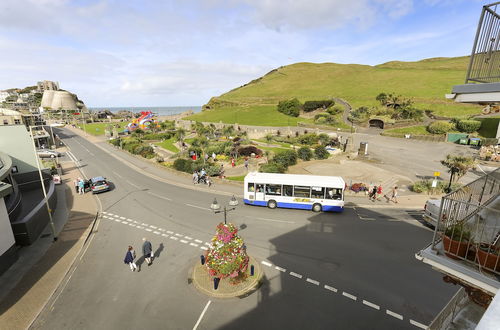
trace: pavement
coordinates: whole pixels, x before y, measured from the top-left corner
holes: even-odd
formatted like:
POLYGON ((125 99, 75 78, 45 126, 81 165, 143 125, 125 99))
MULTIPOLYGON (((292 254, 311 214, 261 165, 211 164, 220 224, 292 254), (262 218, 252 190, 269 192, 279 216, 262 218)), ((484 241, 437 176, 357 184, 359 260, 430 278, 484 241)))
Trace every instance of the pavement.
POLYGON ((64 173, 62 177, 63 184, 57 186, 58 202, 53 217, 58 238, 56 242, 53 242, 53 237, 48 225, 41 236, 33 245, 19 248, 20 259, 0 277, 0 329, 28 329, 35 319, 71 269, 77 257, 84 247, 86 240, 89 236, 97 211, 97 204, 91 194, 76 195, 73 185, 73 180, 82 175, 73 162, 61 162, 64 173))

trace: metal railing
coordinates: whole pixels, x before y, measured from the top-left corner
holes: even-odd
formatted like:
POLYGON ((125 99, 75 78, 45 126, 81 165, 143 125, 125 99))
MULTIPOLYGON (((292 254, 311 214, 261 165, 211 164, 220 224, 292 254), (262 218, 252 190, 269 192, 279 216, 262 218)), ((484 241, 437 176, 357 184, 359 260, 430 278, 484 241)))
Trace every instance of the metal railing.
POLYGON ((448 257, 463 261, 480 269, 485 269, 496 274, 500 275, 500 168, 487 174, 451 193, 442 197, 440 213, 433 238, 432 248, 444 252, 448 257))
POLYGON ((476 34, 469 64, 465 83, 488 83, 500 81, 500 16, 497 12, 497 7, 500 3, 499 1, 491 4, 483 6, 482 12, 480 17, 476 34))

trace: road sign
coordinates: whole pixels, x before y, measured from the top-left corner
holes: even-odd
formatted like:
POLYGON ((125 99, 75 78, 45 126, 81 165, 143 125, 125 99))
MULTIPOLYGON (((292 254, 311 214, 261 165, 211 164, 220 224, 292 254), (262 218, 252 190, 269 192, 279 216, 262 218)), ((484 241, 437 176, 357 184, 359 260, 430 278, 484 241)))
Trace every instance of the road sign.
POLYGON ((434 171, 434 175, 435 177, 439 177, 440 176, 440 172, 436 171, 435 173, 434 171))

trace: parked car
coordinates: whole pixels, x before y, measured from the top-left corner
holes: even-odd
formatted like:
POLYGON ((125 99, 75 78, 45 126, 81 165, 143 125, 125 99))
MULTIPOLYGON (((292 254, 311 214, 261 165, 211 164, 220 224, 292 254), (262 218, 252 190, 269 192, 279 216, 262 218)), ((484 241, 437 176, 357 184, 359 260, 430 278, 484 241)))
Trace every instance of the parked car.
POLYGON ((37 151, 37 155, 41 158, 54 158, 62 156, 60 155, 62 154, 58 152, 53 150, 47 149, 38 149, 37 151))
POLYGON ((426 203, 424 207, 424 211, 423 220, 428 224, 435 228, 439 215, 441 203, 441 199, 431 199, 426 201, 426 203))
POLYGON ((100 177, 95 177, 90 179, 86 184, 85 190, 86 189, 90 190, 93 194, 99 193, 110 190, 110 186, 105 177, 99 176, 100 177))

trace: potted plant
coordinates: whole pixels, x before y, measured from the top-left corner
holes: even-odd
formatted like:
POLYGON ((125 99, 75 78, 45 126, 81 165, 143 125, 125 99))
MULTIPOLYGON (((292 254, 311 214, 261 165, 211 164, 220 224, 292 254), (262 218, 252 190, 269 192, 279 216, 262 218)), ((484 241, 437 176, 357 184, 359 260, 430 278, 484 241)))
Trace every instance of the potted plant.
POLYGON ((443 244, 446 255, 451 258, 454 259, 466 258, 471 234, 469 230, 465 228, 464 223, 457 223, 450 226, 445 230, 443 238, 443 244))
POLYGON ((477 255, 480 265, 490 270, 500 271, 500 249, 491 244, 485 243, 480 243, 477 249, 477 255))

